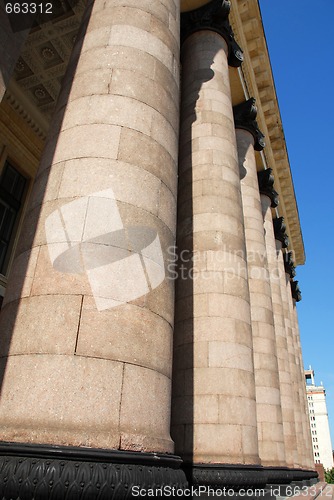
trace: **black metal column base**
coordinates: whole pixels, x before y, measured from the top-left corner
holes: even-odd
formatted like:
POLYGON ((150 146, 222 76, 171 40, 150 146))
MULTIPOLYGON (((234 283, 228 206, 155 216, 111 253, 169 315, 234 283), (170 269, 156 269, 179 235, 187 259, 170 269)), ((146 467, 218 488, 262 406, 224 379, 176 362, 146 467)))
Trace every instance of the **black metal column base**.
POLYGON ((290 469, 292 476, 291 481, 299 482, 313 480, 318 478, 318 474, 316 470, 296 469, 290 469))
POLYGON ((302 481, 317 480, 318 476, 317 471, 313 470, 295 469, 280 467, 265 467, 266 472, 268 475, 268 484, 290 484, 296 481, 300 482, 302 481))
POLYGON ((182 461, 178 456, 154 453, 129 452, 88 448, 64 447, 48 445, 36 445, 0 442, 0 500, 118 500, 139 497, 138 491, 162 488, 166 486, 180 488, 188 487, 184 472, 180 468, 182 461))
POLYGON ((227 492, 224 496, 231 496, 231 489, 235 492, 234 497, 238 498, 240 490, 247 491, 247 496, 256 498, 259 495, 266 499, 275 498, 278 496, 291 496, 291 491, 298 490, 302 491, 309 481, 317 480, 317 472, 313 471, 298 469, 290 469, 286 467, 267 467, 236 464, 190 464, 184 463, 183 467, 190 485, 195 488, 206 487, 211 491, 218 490, 227 492), (260 495, 258 490, 262 490, 260 495))
POLYGON ((221 489, 225 488, 237 491, 241 489, 255 489, 264 488, 267 482, 268 477, 264 467, 255 465, 229 464, 184 464, 183 468, 190 484, 195 487, 202 486, 206 486, 215 489, 221 489))

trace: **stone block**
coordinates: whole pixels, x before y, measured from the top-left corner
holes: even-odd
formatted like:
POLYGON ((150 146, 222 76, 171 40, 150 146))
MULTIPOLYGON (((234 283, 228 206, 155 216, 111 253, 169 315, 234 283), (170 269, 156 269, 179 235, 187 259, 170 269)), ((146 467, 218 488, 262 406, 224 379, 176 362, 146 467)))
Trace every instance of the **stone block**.
POLYGON ((130 303, 104 311, 97 311, 94 300, 89 297, 85 297, 83 304, 76 351, 78 355, 107 359, 143 366, 160 372, 171 377, 172 347, 172 328, 161 316, 154 314, 148 309, 130 303))
POLYGON ((6 364, 6 372, 2 388, 2 402, 0 418, 4 438, 9 441, 16 441, 31 443, 41 443, 108 448, 118 448, 119 438, 119 413, 123 372, 123 364, 105 360, 75 356, 43 355, 10 356, 6 364), (17 403, 12 405, 12 399, 17 403))
POLYGON ((126 364, 124 368, 124 380, 122 388, 122 395, 120 411, 121 445, 123 449, 130 449, 138 451, 173 452, 173 443, 170 438, 169 434, 170 418, 170 379, 160 373, 138 366, 126 364))
POLYGON ((27 297, 18 302, 11 302, 3 312, 1 316, 2 336, 1 352, 2 356, 6 356, 8 352, 12 355, 25 354, 74 354, 75 350, 82 300, 81 295, 45 295, 47 296, 27 297))

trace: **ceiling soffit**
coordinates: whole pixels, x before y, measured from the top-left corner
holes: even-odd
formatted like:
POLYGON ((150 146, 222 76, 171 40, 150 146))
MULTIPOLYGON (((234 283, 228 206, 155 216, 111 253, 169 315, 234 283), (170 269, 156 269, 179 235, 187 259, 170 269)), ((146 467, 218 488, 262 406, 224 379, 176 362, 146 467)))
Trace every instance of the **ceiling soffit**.
POLYGON ((85 0, 67 1, 60 2, 63 7, 52 20, 33 27, 30 32, 14 70, 14 78, 7 92, 7 100, 11 103, 24 99, 26 104, 30 101, 30 109, 41 129, 45 135, 47 126, 51 119, 60 90, 63 78, 81 21, 85 6, 85 0))

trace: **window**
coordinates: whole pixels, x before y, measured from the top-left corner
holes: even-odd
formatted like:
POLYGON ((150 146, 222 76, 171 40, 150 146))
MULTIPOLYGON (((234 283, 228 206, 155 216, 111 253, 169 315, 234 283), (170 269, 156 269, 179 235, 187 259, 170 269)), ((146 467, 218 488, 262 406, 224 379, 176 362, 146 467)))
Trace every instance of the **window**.
POLYGON ((10 249, 13 242, 14 231, 18 220, 18 215, 22 205, 27 179, 12 166, 7 161, 0 177, 0 273, 5 275, 10 255, 10 249))

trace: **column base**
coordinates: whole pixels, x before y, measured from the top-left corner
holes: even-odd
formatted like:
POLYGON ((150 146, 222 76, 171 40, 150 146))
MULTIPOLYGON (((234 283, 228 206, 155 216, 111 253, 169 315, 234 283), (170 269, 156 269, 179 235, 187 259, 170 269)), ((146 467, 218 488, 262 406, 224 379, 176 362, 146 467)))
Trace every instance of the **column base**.
POLYGON ((285 467, 277 467, 271 466, 269 467, 264 467, 267 474, 267 483, 271 485, 275 485, 277 484, 282 485, 290 483, 292 481, 293 477, 292 471, 289 468, 285 467))
POLYGON ((291 481, 299 482, 304 481, 308 481, 313 480, 318 478, 318 474, 316 470, 296 469, 290 469, 292 476, 291 481))
POLYGON ((155 453, 129 452, 113 450, 43 445, 0 442, 0 496, 1 500, 19 499, 60 500, 107 500, 131 498, 140 495, 135 495, 138 490, 170 486, 177 488, 185 488, 187 484, 185 474, 180 468, 182 461, 178 456, 155 453))
POLYGON ((237 491, 246 488, 252 489, 259 488, 264 488, 267 482, 268 476, 264 467, 256 465, 228 464, 184 464, 183 468, 186 474, 189 483, 195 487, 200 486, 207 486, 214 489, 228 488, 237 491))
MULTIPOLYGON (((195 488, 206 487, 212 497, 214 490, 222 490, 224 495, 231 496, 231 489, 236 493, 232 496, 238 497, 240 489, 247 490, 247 496, 257 498, 259 495, 265 498, 275 498, 278 496, 291 496, 291 491, 295 487, 296 491, 301 490, 313 482, 317 480, 317 472, 312 470, 292 469, 285 467, 267 467, 236 464, 194 464, 184 463, 183 467, 190 485, 195 488), (260 494, 258 490, 262 490, 260 494)), ((204 492, 201 498, 207 498, 204 492)))

